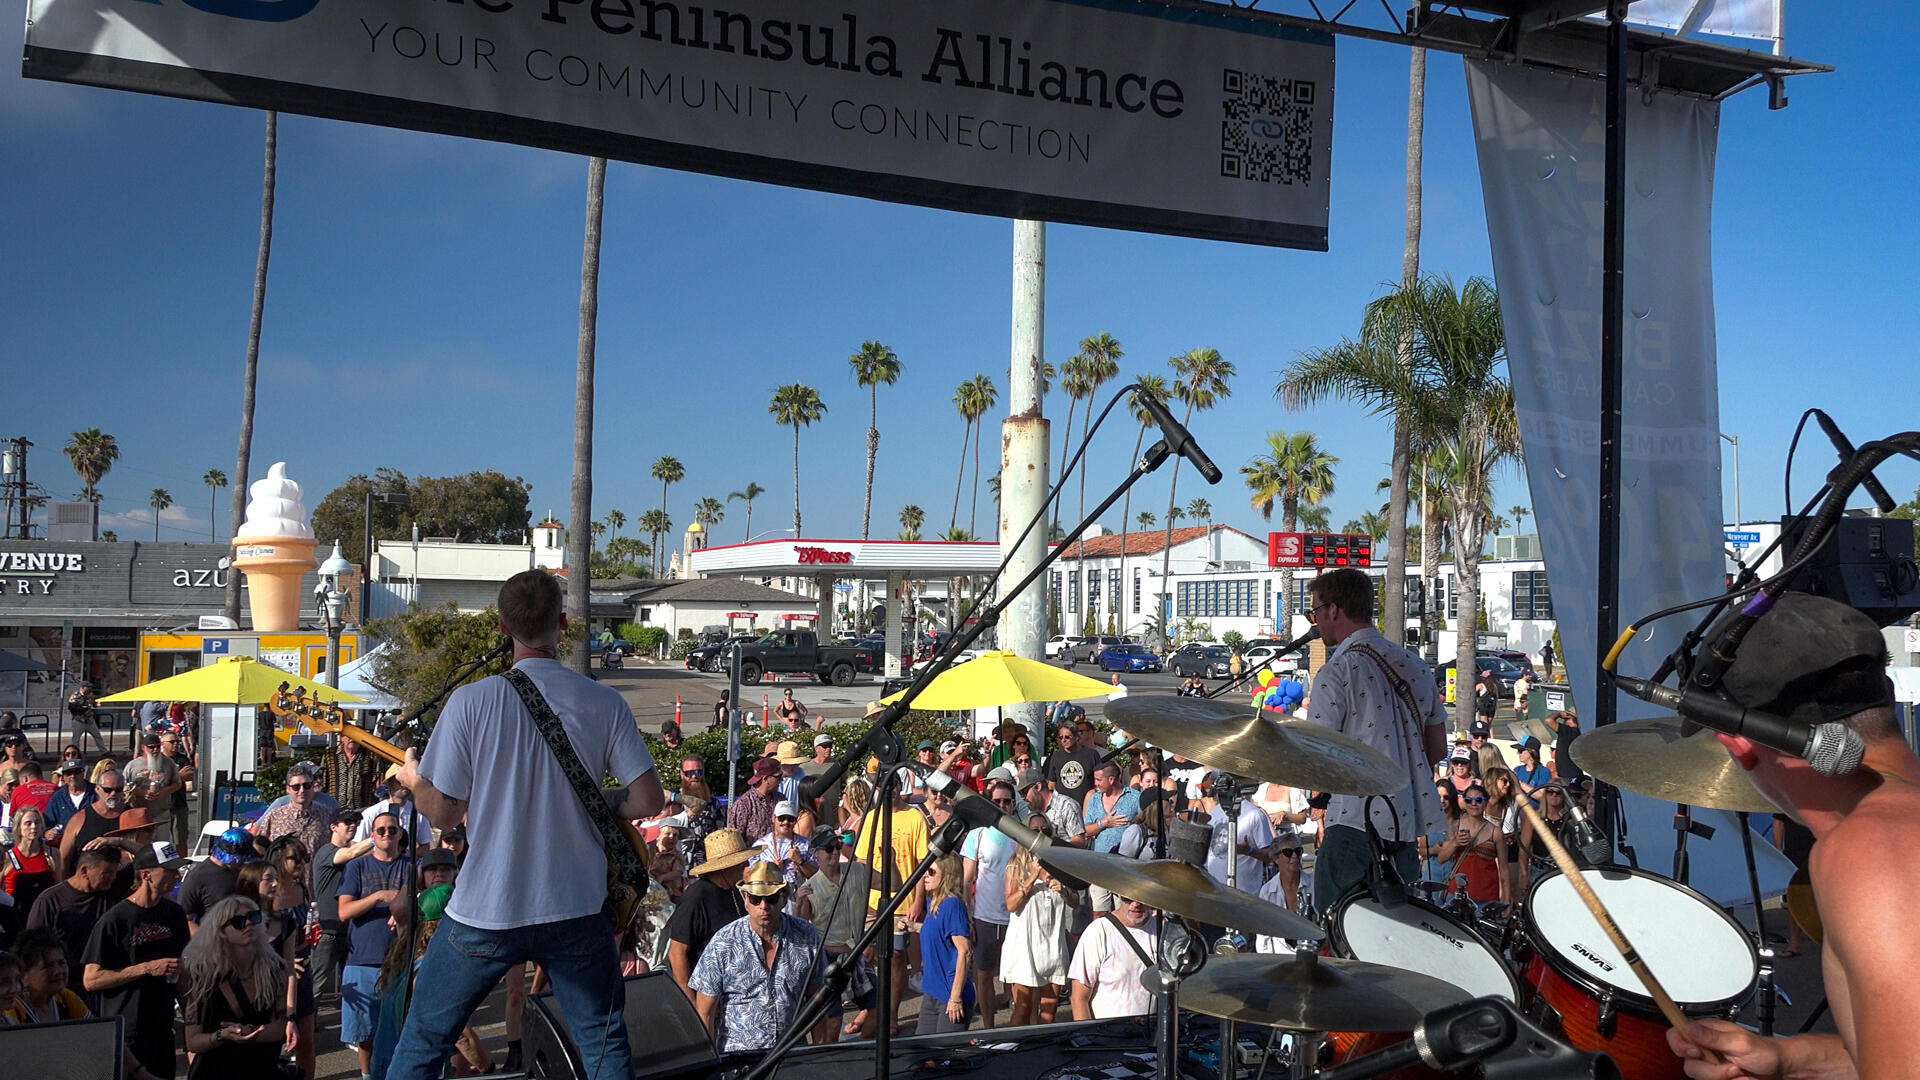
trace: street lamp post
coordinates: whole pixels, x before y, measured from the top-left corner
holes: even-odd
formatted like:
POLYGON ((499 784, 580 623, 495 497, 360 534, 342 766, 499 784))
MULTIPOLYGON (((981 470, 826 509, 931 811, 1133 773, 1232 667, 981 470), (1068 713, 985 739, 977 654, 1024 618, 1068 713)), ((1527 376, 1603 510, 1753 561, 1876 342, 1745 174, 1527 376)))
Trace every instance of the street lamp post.
POLYGON ((404 492, 375 493, 370 482, 365 496, 364 517, 364 555, 360 602, 360 623, 363 627, 368 619, 373 548, 372 527, 372 505, 377 501, 383 504, 405 506, 410 504, 410 496, 404 492))
POLYGON ((1730 443, 1732 447, 1733 465, 1734 517, 1736 526, 1744 526, 1744 519, 1741 512, 1739 446, 1739 440, 1737 436, 1720 433, 1720 438, 1730 443))
POLYGON ((352 571, 352 564, 345 559, 341 550, 341 542, 336 540, 333 552, 319 567, 319 582, 314 589, 328 638, 327 680, 329 686, 337 689, 339 685, 339 667, 340 641, 348 595, 341 587, 341 578, 352 571))

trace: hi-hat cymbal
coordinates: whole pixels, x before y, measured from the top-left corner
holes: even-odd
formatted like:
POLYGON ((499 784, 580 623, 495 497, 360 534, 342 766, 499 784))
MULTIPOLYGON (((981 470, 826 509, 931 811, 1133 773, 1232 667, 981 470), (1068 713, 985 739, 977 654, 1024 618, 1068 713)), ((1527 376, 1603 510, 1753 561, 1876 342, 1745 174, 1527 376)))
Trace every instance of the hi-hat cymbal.
POLYGON ((1204 1014, 1239 1022, 1298 1031, 1410 1031, 1431 1011, 1470 999, 1469 992, 1427 975, 1372 963, 1307 954, 1294 957, 1254 954, 1210 956, 1200 972, 1180 983, 1179 1006, 1204 1014))
POLYGON ((1323 726, 1303 721, 1276 721, 1239 702, 1196 697, 1133 695, 1106 703, 1105 715, 1116 726, 1149 743, 1216 769, 1309 790, 1348 795, 1398 795, 1410 785, 1407 771, 1373 748, 1323 726))
POLYGON ((1265 936, 1318 941, 1326 935, 1315 923, 1243 890, 1222 886, 1202 869, 1174 860, 1139 861, 1112 854, 1054 844, 1036 852, 1045 866, 1156 908, 1214 925, 1265 936))
POLYGON ((1682 721, 1677 717, 1659 717, 1611 724, 1579 735, 1571 745, 1572 757, 1582 770, 1616 787, 1676 803, 1721 810, 1773 813, 1778 808, 1760 793, 1710 729, 1682 736, 1682 721))

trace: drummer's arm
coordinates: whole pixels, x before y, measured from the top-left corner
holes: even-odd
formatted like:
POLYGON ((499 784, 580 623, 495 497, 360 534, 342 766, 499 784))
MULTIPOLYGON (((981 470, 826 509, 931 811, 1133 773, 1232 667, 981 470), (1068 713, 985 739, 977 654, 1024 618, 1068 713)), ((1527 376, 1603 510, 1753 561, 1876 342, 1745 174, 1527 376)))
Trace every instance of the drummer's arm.
POLYGON ((1826 931, 1824 971, 1830 984, 1838 976, 1843 986, 1829 989, 1837 1017, 1851 1012, 1851 1058, 1861 1076, 1876 1078, 1908 1072, 1920 1058, 1920 1028, 1912 1020, 1920 1011, 1920 984, 1911 975, 1920 965, 1920 936, 1900 907, 1885 900, 1911 888, 1909 864, 1892 855, 1898 838, 1911 830, 1874 827, 1883 823, 1862 821, 1869 828, 1849 833, 1844 827, 1823 838, 1813 866, 1826 931), (1817 873, 1832 868, 1840 872, 1817 873))

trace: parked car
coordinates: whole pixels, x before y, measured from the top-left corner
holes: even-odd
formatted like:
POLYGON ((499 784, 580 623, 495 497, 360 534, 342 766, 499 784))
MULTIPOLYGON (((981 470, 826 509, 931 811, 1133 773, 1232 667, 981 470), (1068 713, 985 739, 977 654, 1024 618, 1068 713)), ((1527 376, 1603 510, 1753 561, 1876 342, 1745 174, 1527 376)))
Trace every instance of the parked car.
POLYGON ((1164 669, 1162 659, 1142 645, 1128 644, 1114 644, 1100 651, 1095 658, 1102 671, 1157 672, 1164 669))
POLYGON ((765 672, 815 676, 836 686, 851 686, 859 672, 877 670, 878 663, 871 652, 847 646, 820 645, 813 631, 804 630, 775 630, 754 642, 740 647, 740 680, 747 684, 758 684, 765 672))
POLYGON ((1279 652, 1279 645, 1283 643, 1252 645, 1244 652, 1244 669, 1250 672, 1265 666, 1270 668, 1277 673, 1289 673, 1297 671, 1304 666, 1306 658, 1305 650, 1299 650, 1283 655, 1279 652))
POLYGON ((721 641, 702 644, 688 651, 685 658, 685 668, 692 670, 713 673, 727 670, 732 645, 737 642, 744 645, 758 640, 764 635, 758 632, 738 633, 721 641))
POLYGON ((1068 635, 1060 634, 1051 636, 1043 647, 1043 654, 1045 659, 1053 660, 1062 659, 1064 655, 1079 639, 1068 635))
POLYGON ((1495 650, 1492 654, 1508 661, 1523 670, 1530 681, 1538 681, 1538 676, 1532 658, 1528 653, 1518 650, 1495 650))
MULTIPOLYGON (((1482 654, 1475 657, 1480 670, 1490 671, 1497 685, 1499 697, 1510 699, 1514 697, 1513 686, 1522 673, 1522 669, 1512 662, 1501 656, 1493 654, 1482 654)), ((1435 669, 1436 686, 1444 691, 1447 672, 1454 668, 1455 660, 1444 660, 1435 669)), ((1475 671, 1458 683, 1469 694, 1479 672, 1475 671)))
POLYGON ((1167 659, 1167 668, 1173 675, 1183 677, 1193 675, 1226 679, 1231 673, 1231 650, 1223 645, 1208 643, 1189 643, 1167 659))
POLYGON ((1098 655, 1107 649, 1129 643, 1125 638, 1117 635, 1094 635, 1080 638, 1077 647, 1077 659, 1085 661, 1097 661, 1098 655))

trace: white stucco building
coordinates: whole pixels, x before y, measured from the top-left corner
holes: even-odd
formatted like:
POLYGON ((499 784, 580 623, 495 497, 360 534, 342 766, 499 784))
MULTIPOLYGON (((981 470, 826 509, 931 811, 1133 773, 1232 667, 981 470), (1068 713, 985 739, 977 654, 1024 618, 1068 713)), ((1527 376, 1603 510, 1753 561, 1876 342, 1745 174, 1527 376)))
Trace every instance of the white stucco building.
POLYGON ((1050 611, 1058 611, 1061 631, 1068 634, 1107 633, 1110 621, 1115 634, 1145 634, 1148 618, 1170 595, 1161 575, 1164 561, 1174 583, 1189 575, 1213 580, 1213 575, 1247 576, 1266 567, 1266 540, 1224 524, 1173 528, 1170 557, 1165 529, 1085 536, 1071 545, 1048 575, 1050 611))

